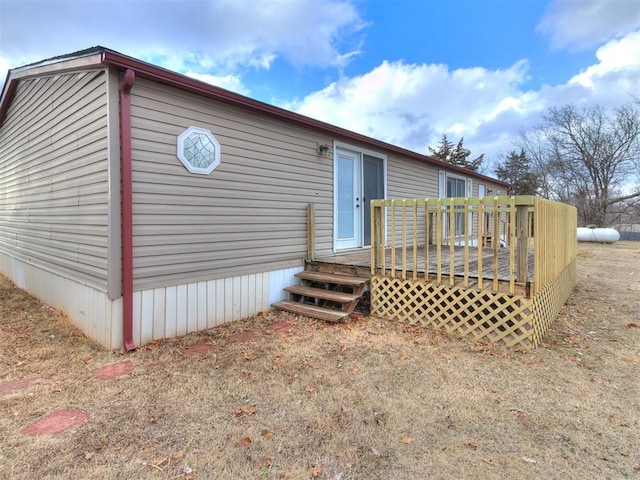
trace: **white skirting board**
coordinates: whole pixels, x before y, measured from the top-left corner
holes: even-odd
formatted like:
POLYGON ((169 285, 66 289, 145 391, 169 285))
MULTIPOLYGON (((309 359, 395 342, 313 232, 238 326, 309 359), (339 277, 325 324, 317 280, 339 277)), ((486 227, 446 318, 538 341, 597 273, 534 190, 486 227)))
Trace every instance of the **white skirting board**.
POLYGON ((16 285, 39 299, 45 303, 63 312, 88 336, 107 348, 111 348, 115 341, 122 345, 121 304, 121 299, 112 300, 108 298, 107 293, 8 256, 0 253, 0 272, 12 280, 16 285))
POLYGON ((284 287, 292 285, 295 281, 295 273, 302 271, 303 266, 268 272, 152 289, 134 292, 133 304, 134 340, 139 346, 163 338, 170 338, 214 327, 221 324, 242 319, 270 309, 271 304, 285 298, 284 287))
MULTIPOLYGON (((269 309, 272 303, 287 298, 283 288, 297 283, 294 274, 304 270, 301 266, 267 272, 164 287, 134 292, 133 301, 133 315, 134 341, 138 347, 163 338, 170 338, 214 327, 221 324, 242 319, 269 309)), ((61 310, 88 336, 108 349, 122 348, 122 299, 110 300, 106 293, 1 254, 0 255, 0 271, 14 281, 17 285, 53 307, 61 310)))

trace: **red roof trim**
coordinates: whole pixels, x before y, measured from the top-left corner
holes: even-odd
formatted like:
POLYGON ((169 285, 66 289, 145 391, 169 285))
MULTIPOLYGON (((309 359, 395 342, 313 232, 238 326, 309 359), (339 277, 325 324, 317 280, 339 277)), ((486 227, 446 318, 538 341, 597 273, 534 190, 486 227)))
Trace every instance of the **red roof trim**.
POLYGON ((342 137, 349 140, 363 143, 385 149, 434 166, 507 186, 505 182, 453 165, 435 159, 429 156, 421 154, 339 127, 243 96, 205 83, 191 78, 121 54, 111 50, 105 49, 102 54, 102 64, 122 69, 133 69, 139 77, 143 77, 242 108, 262 113, 294 124, 342 137))
POLYGON ((17 88, 17 80, 12 78, 10 73, 6 81, 9 82, 5 84, 3 94, 0 98, 0 127, 4 121, 7 111, 13 99, 13 97, 17 88))
MULTIPOLYGON (((91 47, 93 48, 52 59, 93 55, 101 52, 101 64, 123 70, 130 69, 134 70, 137 76, 146 78, 242 108, 261 113, 300 126, 320 131, 338 137, 337 140, 359 142, 370 146, 374 146, 433 166, 494 183, 499 185, 508 186, 508 184, 497 179, 457 166, 446 163, 429 156, 425 155, 333 125, 231 92, 151 64, 136 59, 102 47, 91 47)), ((17 87, 18 78, 12 79, 10 71, 0 104, 0 125, 2 124, 17 87)), ((43 63, 38 61, 34 66, 43 63)))

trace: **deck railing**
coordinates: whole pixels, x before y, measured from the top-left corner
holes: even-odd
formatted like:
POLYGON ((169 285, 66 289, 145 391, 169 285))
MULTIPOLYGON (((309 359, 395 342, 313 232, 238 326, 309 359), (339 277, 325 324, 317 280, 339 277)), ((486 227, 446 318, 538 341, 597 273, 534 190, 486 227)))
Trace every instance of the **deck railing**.
POLYGON ((372 247, 371 252, 371 274, 470 288, 522 294, 529 297, 540 291, 576 259, 576 216, 575 207, 530 196, 501 196, 477 198, 432 198, 373 200, 371 204, 372 247))

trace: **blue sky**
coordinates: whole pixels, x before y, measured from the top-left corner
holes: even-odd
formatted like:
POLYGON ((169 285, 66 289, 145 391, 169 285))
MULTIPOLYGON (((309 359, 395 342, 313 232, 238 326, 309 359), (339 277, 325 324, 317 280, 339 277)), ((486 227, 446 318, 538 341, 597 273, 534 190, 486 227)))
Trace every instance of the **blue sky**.
POLYGON ((4 81, 7 69, 57 55, 100 45, 282 107, 424 153, 446 133, 454 142, 462 136, 474 155, 485 153, 488 159, 486 174, 491 172, 491 163, 510 151, 519 131, 535 125, 547 108, 566 103, 599 104, 611 109, 640 94, 640 0, 180 0, 0 0, 0 75, 4 81))

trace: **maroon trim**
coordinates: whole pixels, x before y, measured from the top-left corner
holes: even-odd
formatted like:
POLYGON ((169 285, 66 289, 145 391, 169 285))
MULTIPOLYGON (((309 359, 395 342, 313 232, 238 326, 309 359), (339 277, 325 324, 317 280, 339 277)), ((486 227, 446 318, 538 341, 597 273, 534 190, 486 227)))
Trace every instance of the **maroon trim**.
MULTIPOLYGON (((338 140, 345 140, 363 143, 367 145, 378 147, 433 166, 437 168, 442 168, 503 186, 510 186, 506 182, 471 171, 462 167, 451 165, 426 155, 421 154, 317 120, 228 91, 153 65, 102 47, 93 48, 67 55, 63 57, 93 54, 101 52, 101 63, 122 70, 130 69, 135 71, 136 75, 236 106, 249 110, 262 113, 299 126, 309 128, 339 137, 338 140)), ((17 80, 9 80, 6 93, 0 106, 0 126, 3 121, 16 88, 17 80)))
POLYGON ((131 108, 130 93, 135 80, 135 71, 128 69, 124 73, 124 78, 120 88, 120 121, 121 143, 121 199, 122 259, 123 331, 123 343, 125 351, 131 351, 137 349, 133 337, 133 214, 132 203, 133 199, 132 188, 132 153, 131 130, 131 108))
POLYGON ((441 168, 506 186, 509 184, 464 168, 446 163, 429 156, 424 155, 314 119, 277 107, 222 89, 191 78, 118 53, 114 51, 105 49, 102 54, 102 64, 122 69, 132 69, 136 71, 136 75, 229 104, 245 109, 265 114, 296 125, 320 131, 349 140, 375 146, 441 168))
POLYGON ((0 108, 0 127, 4 121, 9 107, 13 99, 13 97, 17 88, 18 81, 14 79, 9 79, 10 75, 7 78, 8 83, 5 86, 6 91, 4 95, 0 97, 1 101, 0 108))

